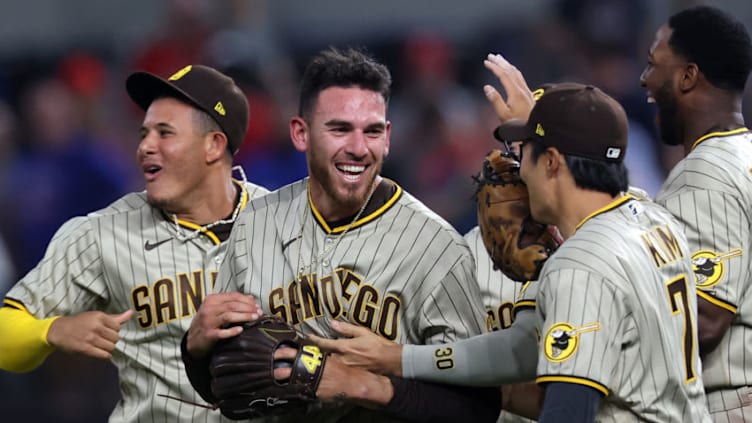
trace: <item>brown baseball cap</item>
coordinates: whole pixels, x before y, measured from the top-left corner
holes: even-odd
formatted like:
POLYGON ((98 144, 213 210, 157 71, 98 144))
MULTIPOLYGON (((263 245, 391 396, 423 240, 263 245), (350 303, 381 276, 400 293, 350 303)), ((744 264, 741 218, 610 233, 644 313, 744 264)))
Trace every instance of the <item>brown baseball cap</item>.
POLYGON ((172 97, 185 101, 210 115, 218 124, 228 138, 228 147, 233 154, 237 152, 245 137, 249 121, 249 107, 246 97, 231 78, 210 67, 201 65, 188 65, 166 79, 147 72, 137 72, 130 75, 126 81, 126 89, 131 99, 146 111, 154 99, 165 96, 172 97))
POLYGON ((625 111, 617 101, 596 87, 577 83, 560 83, 545 86, 544 91, 535 104, 527 121, 513 119, 499 126, 494 132, 495 137, 500 140, 509 142, 535 139, 550 147, 554 147, 564 154, 589 158, 595 160, 614 162, 622 162, 626 153, 628 125, 625 111))

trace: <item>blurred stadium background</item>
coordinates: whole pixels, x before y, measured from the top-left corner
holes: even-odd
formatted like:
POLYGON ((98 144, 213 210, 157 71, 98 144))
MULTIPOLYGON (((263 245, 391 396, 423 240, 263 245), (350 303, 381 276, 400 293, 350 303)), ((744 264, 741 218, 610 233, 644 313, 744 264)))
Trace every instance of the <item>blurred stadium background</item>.
MULTIPOLYGON (((313 52, 330 45, 364 47, 389 66, 393 74, 394 91, 388 115, 393 124, 392 147, 383 172, 437 211, 463 233, 476 224, 471 176, 478 170, 480 158, 496 144, 490 135, 497 122, 481 91, 483 83, 498 84, 481 65, 488 52, 501 52, 525 74, 531 87, 550 81, 572 80, 593 83, 620 100, 630 116, 631 138, 627 157, 632 183, 654 195, 679 153, 656 143, 652 111, 638 82, 655 29, 672 13, 698 1, 666 0, 382 0, 375 2, 336 0, 132 0, 120 2, 85 0, 4 0, 0 9, 0 277, 0 295, 40 259, 52 234, 66 219, 103 207, 126 192, 144 188, 134 160, 142 114, 129 100, 124 90, 124 79, 133 70, 147 70, 166 76, 188 63, 206 63, 230 73, 248 94, 252 111, 250 132, 238 158, 251 180, 273 189, 306 175, 304 157, 293 150, 288 137, 287 119, 296 112, 297 81, 303 66, 313 52)), ((18 376, 0 370, 0 421, 104 422, 118 398, 116 373, 110 364, 56 353, 36 371, 18 376)), ((704 1, 735 13, 744 22, 752 22, 752 3, 747 0, 704 1)), ((752 102, 744 104, 748 117, 752 102)))

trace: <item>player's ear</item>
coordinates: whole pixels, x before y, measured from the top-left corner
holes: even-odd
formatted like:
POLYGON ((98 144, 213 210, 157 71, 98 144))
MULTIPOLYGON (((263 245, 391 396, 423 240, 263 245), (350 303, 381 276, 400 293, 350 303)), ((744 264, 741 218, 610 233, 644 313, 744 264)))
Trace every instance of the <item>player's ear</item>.
POLYGON ((290 135, 293 144, 296 149, 301 152, 305 152, 307 150, 309 138, 309 128, 307 122, 301 117, 295 116, 291 118, 289 125, 290 135))
POLYGON ((684 67, 681 78, 679 82, 679 87, 682 92, 686 92, 692 90, 697 84, 701 74, 697 64, 693 63, 689 63, 684 67))
POLYGON ((391 122, 387 120, 385 130, 385 140, 384 157, 387 157, 389 153, 390 141, 391 126, 391 122))
POLYGON ((205 136, 205 154, 207 163, 212 163, 223 158, 228 147, 228 140, 225 133, 218 131, 212 131, 205 136))
POLYGON ((560 166, 564 163, 564 156, 556 148, 550 147, 545 150, 545 164, 547 172, 552 173, 558 172, 560 166))

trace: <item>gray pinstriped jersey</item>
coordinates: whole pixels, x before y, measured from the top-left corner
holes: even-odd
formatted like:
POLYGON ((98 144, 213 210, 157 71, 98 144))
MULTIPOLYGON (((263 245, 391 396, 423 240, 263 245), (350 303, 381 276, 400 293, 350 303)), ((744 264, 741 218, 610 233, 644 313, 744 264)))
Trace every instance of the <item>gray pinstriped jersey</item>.
MULTIPOLYGON (((168 422, 183 421, 204 422, 225 420, 220 413, 158 396, 164 394, 199 403, 204 402, 193 390, 184 371, 180 353, 180 342, 203 298, 211 289, 228 243, 215 244, 216 236, 202 235, 188 241, 177 240, 175 223, 165 219, 163 213, 147 204, 144 192, 128 194, 103 210, 69 220, 58 231, 49 245, 43 260, 8 292, 6 302, 21 304, 38 319, 58 315, 70 315, 92 310, 99 310, 109 313, 120 313, 128 309, 135 309, 135 315, 123 325, 112 359, 119 371, 122 397, 110 417, 110 422, 168 422)), ((245 186, 251 198, 267 193, 265 189, 249 184, 245 186)))
POLYGON ((703 359, 703 381, 708 392, 728 388, 752 385, 752 258, 752 242, 750 228, 752 224, 752 134, 743 129, 724 133, 712 133, 698 140, 695 147, 671 172, 655 200, 678 218, 687 237, 695 266, 696 281, 699 295, 718 306, 736 314, 729 328, 719 345, 703 359))
POLYGON ((559 382, 583 384, 605 394, 596 420, 602 422, 645 421, 658 422, 709 422, 700 374, 701 368, 696 339, 696 297, 692 282, 692 270, 687 243, 675 219, 665 210, 656 204, 627 196, 589 216, 544 265, 538 285, 537 309, 541 339, 539 346, 538 383, 559 382))
MULTIPOLYGON (((468 283, 475 278, 473 259, 465 241, 451 226, 399 187, 383 206, 361 218, 345 234, 344 227, 330 228, 310 206, 306 192, 307 177, 253 202, 239 217, 230 239, 231 247, 221 268, 217 284, 217 291, 239 291, 254 295, 266 313, 282 317, 305 332, 331 337, 335 335, 326 322, 330 319, 341 319, 365 326, 388 339, 415 344, 441 343, 481 333, 483 329, 482 303, 477 285, 468 283), (301 265, 306 266, 313 261, 318 262, 296 282, 301 265)), ((340 409, 321 414, 321 420, 378 421, 387 419, 377 413, 362 409, 340 409)))
MULTIPOLYGON (((480 288, 486 312, 486 331, 494 331, 506 329, 512 325, 514 305, 522 291, 524 284, 516 282, 507 277, 500 271, 494 270, 492 261, 484 245, 478 225, 467 232, 464 236, 473 254, 476 264, 476 278, 480 288)), ((533 421, 502 410, 498 420, 499 423, 521 423, 533 421)))

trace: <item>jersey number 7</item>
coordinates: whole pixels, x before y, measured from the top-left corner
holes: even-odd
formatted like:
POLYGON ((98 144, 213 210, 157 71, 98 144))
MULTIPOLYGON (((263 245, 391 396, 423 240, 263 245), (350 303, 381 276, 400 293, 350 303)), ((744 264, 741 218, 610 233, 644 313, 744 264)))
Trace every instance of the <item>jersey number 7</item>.
POLYGON ((689 306, 687 280, 686 275, 682 275, 666 283, 667 291, 672 315, 676 316, 680 313, 684 313, 683 344, 685 369, 686 373, 685 383, 689 383, 695 380, 696 376, 694 366, 693 354, 696 344, 695 337, 696 331, 689 306))

